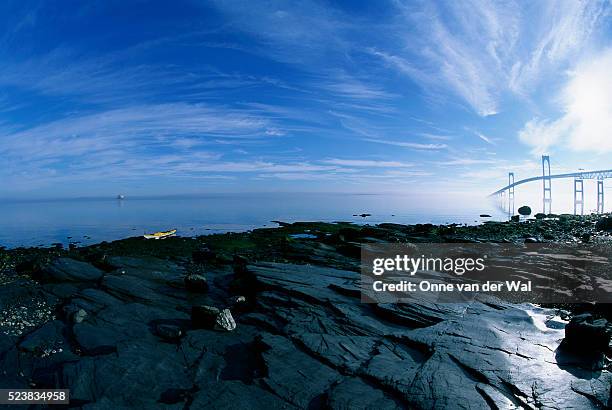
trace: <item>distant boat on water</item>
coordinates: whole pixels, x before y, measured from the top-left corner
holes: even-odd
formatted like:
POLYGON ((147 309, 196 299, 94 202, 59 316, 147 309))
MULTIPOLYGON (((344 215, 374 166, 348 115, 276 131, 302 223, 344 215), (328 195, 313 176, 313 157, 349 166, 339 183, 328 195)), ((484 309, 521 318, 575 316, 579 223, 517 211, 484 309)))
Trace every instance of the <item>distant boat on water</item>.
POLYGON ((117 194, 117 199, 120 200, 126 199, 125 198, 125 196, 121 194, 119 194, 118 196, 117 194))

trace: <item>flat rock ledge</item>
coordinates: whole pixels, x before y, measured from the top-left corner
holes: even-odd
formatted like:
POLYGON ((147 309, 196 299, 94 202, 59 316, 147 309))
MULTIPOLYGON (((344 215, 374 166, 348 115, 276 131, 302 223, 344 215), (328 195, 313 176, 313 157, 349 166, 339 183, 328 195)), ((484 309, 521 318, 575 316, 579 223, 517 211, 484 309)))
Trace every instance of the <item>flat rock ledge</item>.
POLYGON ((89 409, 157 408, 180 409, 299 409, 498 408, 604 408, 612 405, 610 398, 612 379, 607 369, 587 367, 579 357, 560 348, 565 324, 553 311, 528 305, 513 305, 489 298, 461 304, 434 304, 423 301, 402 305, 361 304, 359 296, 359 275, 356 271, 287 263, 242 264, 239 269, 216 267, 206 274, 210 292, 191 292, 185 285, 186 270, 178 264, 151 258, 113 258, 113 270, 104 272, 84 262, 57 260, 36 285, 10 284, 27 299, 43 299, 48 306, 72 313, 30 328, 21 335, 0 337, 0 388, 70 388, 73 408, 89 409), (229 332, 194 325, 191 318, 193 306, 217 307, 216 317, 229 332), (232 306, 238 295, 246 295, 249 306, 234 312, 232 306))

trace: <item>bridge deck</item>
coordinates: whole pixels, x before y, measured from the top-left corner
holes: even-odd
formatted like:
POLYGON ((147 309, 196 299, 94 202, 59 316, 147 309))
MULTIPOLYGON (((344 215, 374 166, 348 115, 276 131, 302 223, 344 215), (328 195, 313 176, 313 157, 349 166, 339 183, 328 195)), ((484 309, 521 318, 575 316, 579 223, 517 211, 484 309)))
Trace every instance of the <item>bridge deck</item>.
MULTIPOLYGON (((603 179, 612 178, 612 170, 602 170, 598 171, 585 171, 573 173, 550 175, 550 179, 571 178, 594 179, 603 179)), ((544 179, 544 176, 539 176, 535 177, 532 177, 520 180, 506 186, 490 194, 490 196, 496 195, 501 193, 513 187, 526 183, 544 179)))

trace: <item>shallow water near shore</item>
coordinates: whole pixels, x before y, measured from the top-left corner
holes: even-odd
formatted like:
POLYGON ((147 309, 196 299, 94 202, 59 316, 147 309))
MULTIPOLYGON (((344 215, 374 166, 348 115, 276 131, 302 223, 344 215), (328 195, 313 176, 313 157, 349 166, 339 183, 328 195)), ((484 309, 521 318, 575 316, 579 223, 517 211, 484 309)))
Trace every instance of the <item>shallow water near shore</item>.
POLYGON ((278 226, 271 221, 321 221, 325 222, 342 221, 373 224, 387 222, 407 224, 422 223, 444 224, 449 223, 475 224, 487 220, 504 220, 508 216, 487 199, 467 201, 460 198, 440 197, 416 198, 410 195, 368 194, 301 194, 275 193, 271 194, 219 194, 190 197, 142 198, 129 197, 121 201, 113 198, 27 201, 4 201, 0 206, 0 245, 9 248, 24 246, 47 246, 54 243, 66 244, 73 242, 83 245, 141 235, 146 232, 176 228, 180 236, 191 236, 278 226), (490 214, 492 218, 479 218, 482 213, 490 214), (368 217, 354 216, 362 213, 372 214, 368 217))

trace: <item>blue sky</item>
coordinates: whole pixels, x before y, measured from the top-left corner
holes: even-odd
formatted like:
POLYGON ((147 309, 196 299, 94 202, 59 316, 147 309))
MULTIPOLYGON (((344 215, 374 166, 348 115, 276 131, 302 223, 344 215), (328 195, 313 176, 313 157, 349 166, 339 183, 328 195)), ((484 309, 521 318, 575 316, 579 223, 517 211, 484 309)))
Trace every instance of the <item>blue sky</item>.
POLYGON ((126 194, 135 195, 211 192, 307 191, 386 192, 490 191, 505 181, 511 169, 520 177, 539 173, 538 155, 551 153, 554 172, 588 168, 612 168, 612 84, 611 3, 607 1, 488 2, 344 1, 257 2, 195 1, 169 2, 138 1, 72 2, 5 1, 0 4, 0 150, 4 159, 0 172, 0 194, 19 197, 126 194))

